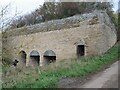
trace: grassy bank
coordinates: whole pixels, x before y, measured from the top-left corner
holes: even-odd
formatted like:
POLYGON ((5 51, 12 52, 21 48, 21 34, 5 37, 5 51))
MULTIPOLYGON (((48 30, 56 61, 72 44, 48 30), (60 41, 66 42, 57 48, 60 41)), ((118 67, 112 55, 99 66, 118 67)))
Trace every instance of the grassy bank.
POLYGON ((110 64, 114 62, 118 59, 118 55, 120 54, 120 50, 118 53, 118 47, 120 47, 120 45, 116 44, 118 45, 116 45, 109 50, 109 51, 102 55, 98 56, 83 57, 80 59, 75 59, 69 60, 69 63, 64 63, 62 62, 58 65, 55 64, 47 66, 47 68, 40 70, 42 69, 38 68, 37 67, 38 77, 36 78, 31 75, 28 76, 24 79, 20 81, 17 81, 15 85, 12 86, 15 88, 53 88, 57 87, 57 84, 60 78, 61 79, 63 77, 82 77, 90 74, 91 73, 95 72, 99 70, 104 66, 110 64))

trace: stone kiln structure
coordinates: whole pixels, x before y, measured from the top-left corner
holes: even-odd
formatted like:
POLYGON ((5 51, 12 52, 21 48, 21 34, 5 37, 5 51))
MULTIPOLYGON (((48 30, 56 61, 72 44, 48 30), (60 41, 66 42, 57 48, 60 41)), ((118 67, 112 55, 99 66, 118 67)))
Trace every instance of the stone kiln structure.
POLYGON ((63 19, 50 21, 43 23, 16 29, 12 30, 10 30, 4 34, 7 36, 4 42, 3 43, 3 53, 5 53, 11 60, 15 60, 15 59, 19 60, 18 66, 23 66, 42 66, 48 64, 52 62, 56 62, 61 60, 73 58, 90 55, 98 55, 104 53, 113 46, 116 42, 117 37, 116 34, 115 28, 111 21, 111 20, 105 11, 93 11, 95 12, 79 15, 77 15, 63 19))

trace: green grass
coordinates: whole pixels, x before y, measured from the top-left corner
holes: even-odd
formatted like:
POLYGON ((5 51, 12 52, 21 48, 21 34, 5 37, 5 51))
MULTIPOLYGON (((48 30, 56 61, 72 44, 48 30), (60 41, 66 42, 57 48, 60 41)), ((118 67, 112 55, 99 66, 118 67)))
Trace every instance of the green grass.
POLYGON ((57 66, 53 65, 55 64, 48 66, 47 67, 45 70, 41 70, 38 68, 39 75, 37 79, 31 75, 30 75, 25 79, 21 81, 17 81, 17 83, 12 87, 17 88, 54 88, 58 86, 57 84, 60 78, 61 79, 63 77, 82 77, 90 74, 91 73, 95 72, 101 69, 106 65, 111 64, 117 60, 118 58, 119 53, 120 55, 120 51, 118 51, 118 47, 120 47, 120 45, 118 44, 116 45, 109 50, 104 54, 99 56, 95 56, 83 57, 79 59, 75 59, 75 60, 72 59, 70 63, 61 63, 61 64, 57 66))

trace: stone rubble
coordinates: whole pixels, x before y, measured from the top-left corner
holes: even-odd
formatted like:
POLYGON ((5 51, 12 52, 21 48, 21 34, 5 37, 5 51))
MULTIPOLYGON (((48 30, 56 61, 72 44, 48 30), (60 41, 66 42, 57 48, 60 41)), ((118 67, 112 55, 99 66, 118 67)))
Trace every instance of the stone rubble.
MULTIPOLYGON (((114 29, 115 26, 112 24, 110 19, 106 12, 102 10, 96 10, 90 13, 87 13, 79 15, 74 15, 74 16, 61 19, 54 20, 48 21, 33 25, 28 26, 24 26, 24 27, 11 30, 8 30, 8 35, 6 36, 13 36, 26 35, 34 33, 43 32, 52 31, 56 30, 67 29, 77 27, 82 26, 84 25, 80 25, 81 23, 82 22, 87 21, 88 24, 87 25, 92 25, 95 24, 99 23, 104 23, 110 27, 112 28, 110 29, 114 29), (94 17, 98 18, 95 20, 100 21, 98 22, 95 21, 95 23, 94 22, 94 17), (91 24, 91 21, 89 24, 89 20, 90 21, 93 20, 91 24)), ((82 24, 86 25, 86 22, 84 23, 82 23, 82 24)))

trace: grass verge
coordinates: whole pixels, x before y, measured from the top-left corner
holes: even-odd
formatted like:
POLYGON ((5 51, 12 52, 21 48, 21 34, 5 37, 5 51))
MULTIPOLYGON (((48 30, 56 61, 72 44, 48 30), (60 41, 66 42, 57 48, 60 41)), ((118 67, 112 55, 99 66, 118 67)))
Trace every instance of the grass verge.
POLYGON ((30 75, 25 79, 21 81, 17 81, 17 82, 14 86, 13 84, 13 88, 56 88, 58 85, 57 84, 60 78, 61 79, 63 77, 82 77, 90 74, 91 73, 95 72, 99 70, 104 66, 112 63, 116 61, 117 61, 118 57, 119 54, 120 56, 120 51, 118 51, 119 49, 117 48, 120 48, 120 44, 117 44, 109 50, 104 54, 99 56, 95 56, 83 57, 79 59, 71 60, 71 62, 68 66, 62 63, 60 63, 62 64, 56 67, 55 65, 51 67, 51 65, 45 70, 40 70, 38 67, 39 77, 37 79, 35 78, 31 75, 30 75), (68 67, 65 67, 66 66, 68 67))

